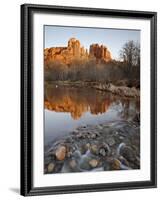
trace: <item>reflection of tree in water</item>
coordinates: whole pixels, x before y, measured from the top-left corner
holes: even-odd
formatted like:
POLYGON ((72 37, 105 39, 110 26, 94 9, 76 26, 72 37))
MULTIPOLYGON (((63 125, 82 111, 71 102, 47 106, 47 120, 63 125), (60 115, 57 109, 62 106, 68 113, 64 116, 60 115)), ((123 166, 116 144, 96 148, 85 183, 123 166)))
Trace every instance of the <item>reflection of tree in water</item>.
POLYGON ((119 113, 120 113, 121 118, 128 119, 134 119, 136 115, 136 114, 140 114, 140 101, 138 100, 126 99, 126 102, 125 100, 120 102, 119 100, 119 102, 121 109, 119 113))
POLYGON ((101 114, 107 112, 107 111, 112 104, 116 105, 120 103, 121 103, 122 107, 122 111, 121 116, 125 118, 129 116, 129 110, 131 101, 127 100, 126 101, 109 93, 100 91, 95 89, 87 88, 78 88, 63 86, 59 86, 48 84, 46 85, 45 86, 45 108, 49 110, 52 110, 56 112, 66 112, 70 113, 73 119, 79 119, 85 112, 89 112, 92 114, 96 115, 101 114))

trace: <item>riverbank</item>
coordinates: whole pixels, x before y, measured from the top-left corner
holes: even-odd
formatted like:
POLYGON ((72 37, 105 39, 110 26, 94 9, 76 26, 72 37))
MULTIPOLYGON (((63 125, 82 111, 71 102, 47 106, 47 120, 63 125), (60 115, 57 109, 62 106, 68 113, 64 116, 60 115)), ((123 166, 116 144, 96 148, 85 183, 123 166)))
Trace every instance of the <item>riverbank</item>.
POLYGON ((140 96, 140 89, 137 88, 133 86, 134 87, 129 87, 124 84, 122 85, 115 85, 111 83, 103 83, 91 82, 73 81, 53 81, 48 83, 53 83, 57 88, 60 84, 60 86, 80 87, 85 87, 94 88, 103 91, 111 92, 113 94, 118 95, 122 97, 135 98, 139 98, 140 96))
POLYGON ((118 95, 124 97, 132 97, 136 98, 140 97, 140 90, 135 88, 136 87, 130 87, 132 88, 125 86, 116 86, 110 83, 108 84, 100 84, 93 86, 97 89, 110 92, 116 95, 118 95))
POLYGON ((138 121, 129 121, 121 120, 116 122, 110 122, 103 123, 96 125, 85 125, 77 128, 72 132, 65 136, 61 139, 51 143, 48 149, 45 153, 44 158, 44 173, 55 173, 78 172, 103 171, 119 170, 123 170, 140 169, 140 126, 138 121))

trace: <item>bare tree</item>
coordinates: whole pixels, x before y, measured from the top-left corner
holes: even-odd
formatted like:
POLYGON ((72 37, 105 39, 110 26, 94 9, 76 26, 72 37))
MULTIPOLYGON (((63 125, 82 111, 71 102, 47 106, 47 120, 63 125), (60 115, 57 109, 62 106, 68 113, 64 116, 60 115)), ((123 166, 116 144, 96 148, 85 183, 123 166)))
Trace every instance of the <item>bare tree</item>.
POLYGON ((130 69, 133 66, 140 65, 140 46, 138 42, 133 42, 135 41, 131 40, 127 42, 126 42, 122 48, 120 52, 120 57, 123 61, 123 62, 127 64, 130 69))
POLYGON ((133 61, 135 61, 134 65, 140 66, 140 44, 137 42, 135 46, 135 50, 134 55, 135 60, 133 61))

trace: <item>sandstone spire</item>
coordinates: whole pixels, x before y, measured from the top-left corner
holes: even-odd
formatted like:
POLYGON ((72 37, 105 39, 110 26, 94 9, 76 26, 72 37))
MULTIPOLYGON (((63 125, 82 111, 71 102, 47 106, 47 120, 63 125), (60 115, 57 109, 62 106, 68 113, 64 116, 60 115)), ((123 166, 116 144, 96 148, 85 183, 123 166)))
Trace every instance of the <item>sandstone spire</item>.
POLYGON ((58 61, 68 65, 68 64, 72 63, 73 60, 87 60, 91 58, 95 58, 97 61, 101 61, 108 62, 112 59, 110 51, 105 46, 97 44, 94 44, 90 45, 89 53, 88 54, 88 50, 83 47, 78 39, 74 38, 70 38, 68 42, 68 45, 64 47, 53 47, 44 49, 44 61, 45 65, 53 61, 58 61))
POLYGON ((96 60, 101 60, 106 62, 110 62, 108 61, 112 60, 111 54, 109 50, 108 50, 106 46, 101 45, 97 44, 94 44, 90 45, 90 47, 89 54, 90 58, 96 58, 96 60))

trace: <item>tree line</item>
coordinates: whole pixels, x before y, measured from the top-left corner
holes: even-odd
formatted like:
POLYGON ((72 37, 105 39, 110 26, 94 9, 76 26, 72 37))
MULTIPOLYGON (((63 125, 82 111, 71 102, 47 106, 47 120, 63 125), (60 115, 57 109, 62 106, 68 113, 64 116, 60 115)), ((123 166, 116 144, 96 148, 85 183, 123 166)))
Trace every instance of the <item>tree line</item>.
POLYGON ((86 61, 82 60, 74 60, 68 67, 67 65, 57 61, 50 62, 46 67, 45 65, 45 80, 48 81, 79 81, 100 82, 113 82, 115 83, 121 80, 126 80, 130 81, 137 80, 139 81, 140 77, 140 48, 139 44, 133 41, 127 41, 129 42, 125 43, 120 52, 120 61, 117 61, 113 60, 110 62, 106 63, 100 62, 96 62, 96 60, 94 59, 90 59, 86 61))

